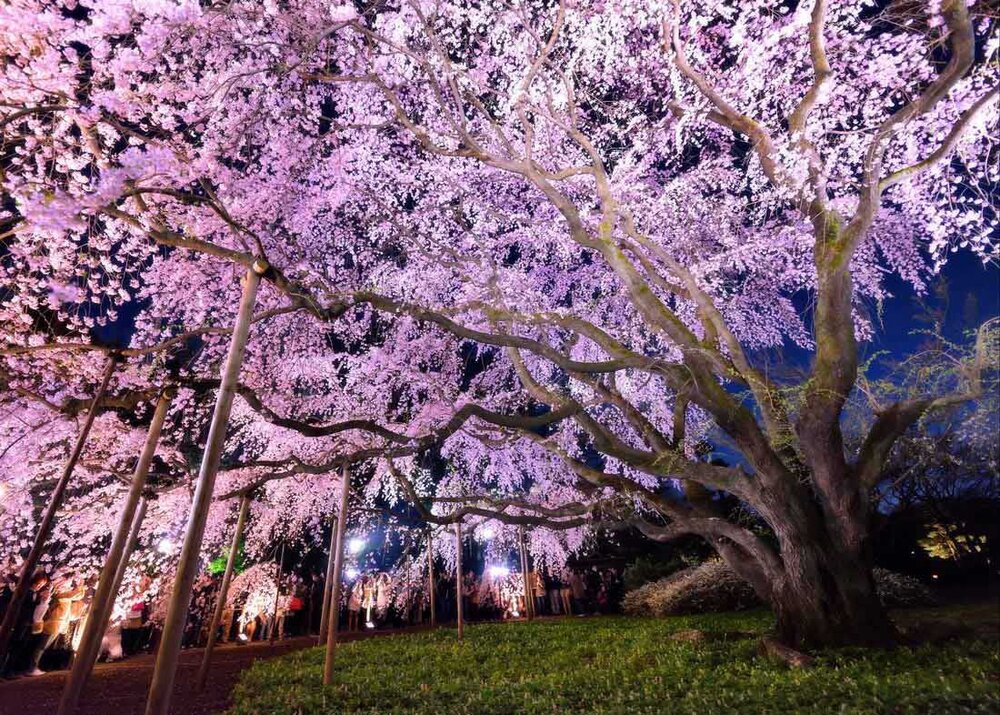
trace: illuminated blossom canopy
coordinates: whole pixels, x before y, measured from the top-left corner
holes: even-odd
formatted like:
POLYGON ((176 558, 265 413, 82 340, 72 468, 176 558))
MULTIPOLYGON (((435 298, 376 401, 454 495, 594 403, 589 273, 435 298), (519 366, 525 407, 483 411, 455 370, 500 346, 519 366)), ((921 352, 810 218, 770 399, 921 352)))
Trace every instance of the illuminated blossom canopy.
MULTIPOLYGON (((891 298, 885 281, 896 275, 919 291, 956 249, 996 258, 997 32, 979 3, 713 1, 499 2, 255 2, 16 0, 1 10, 3 170, 2 343, 6 440, 21 439, 4 472, 7 525, 30 535, 32 494, 38 496, 106 359, 94 336, 127 335, 129 345, 91 444, 102 465, 126 463, 141 441, 144 412, 162 384, 177 385, 162 456, 184 473, 204 434, 239 297, 238 279, 258 256, 268 261, 204 548, 218 552, 242 491, 262 489, 248 534, 256 552, 285 532, 316 541, 341 489, 336 467, 345 459, 364 466, 366 501, 408 501, 430 522, 490 521, 510 545, 516 524, 531 525, 531 550, 542 563, 558 565, 597 521, 634 524, 654 538, 701 534, 777 608, 781 631, 793 642, 873 641, 887 634, 866 561, 868 494, 896 437, 928 410, 976 397, 980 350, 949 392, 880 406, 857 453, 845 451, 838 420, 856 382, 858 342, 874 334, 871 307, 891 298), (779 385, 754 361, 761 350, 794 347, 814 353, 808 380, 779 385), (778 546, 713 512, 712 490, 736 495, 771 528, 778 546), (722 435, 741 456, 738 468, 708 464, 699 445, 722 435), (443 476, 427 471, 429 449, 449 465, 443 476)), ((115 509, 76 519, 73 506, 115 501, 117 486, 105 469, 83 466, 63 521, 96 546, 115 509)), ((151 510, 150 534, 181 528, 192 474, 186 474, 151 510)))

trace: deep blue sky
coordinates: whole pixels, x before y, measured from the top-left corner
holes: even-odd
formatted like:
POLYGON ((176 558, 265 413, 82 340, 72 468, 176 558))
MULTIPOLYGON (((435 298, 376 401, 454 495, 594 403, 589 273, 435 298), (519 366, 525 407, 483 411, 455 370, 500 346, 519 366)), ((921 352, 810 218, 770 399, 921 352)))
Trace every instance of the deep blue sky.
MULTIPOLYGON (((944 331, 947 338, 958 339, 964 331, 975 327, 1000 313, 1000 269, 994 264, 984 266, 981 260, 966 251, 952 256, 940 275, 948 284, 947 317, 944 331)), ((886 302, 883 312, 882 324, 874 342, 865 347, 866 354, 874 349, 891 351, 896 354, 908 354, 918 346, 921 337, 912 335, 913 330, 930 327, 917 318, 925 311, 912 289, 895 276, 889 280, 890 289, 896 297, 886 302)), ((934 293, 933 284, 923 302, 937 308, 943 303, 934 293)))

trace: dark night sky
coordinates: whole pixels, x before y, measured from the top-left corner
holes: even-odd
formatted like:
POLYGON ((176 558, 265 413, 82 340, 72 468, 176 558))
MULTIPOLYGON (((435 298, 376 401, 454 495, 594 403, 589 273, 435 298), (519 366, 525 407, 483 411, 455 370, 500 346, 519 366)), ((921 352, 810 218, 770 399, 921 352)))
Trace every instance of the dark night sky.
MULTIPOLYGON (((942 271, 942 275, 948 286, 948 307, 944 334, 951 339, 959 338, 964 330, 972 329, 987 320, 1000 314, 1000 268, 995 264, 985 266, 978 258, 967 252, 960 252, 953 255, 942 271), (972 296, 974 311, 967 311, 972 296)), ((867 353, 873 349, 886 350, 902 355, 910 353, 918 345, 920 338, 912 335, 912 331, 926 327, 917 317, 923 310, 917 297, 909 286, 894 276, 889 282, 890 288, 896 297, 886 303, 879 332, 874 342, 865 348, 867 353)), ((942 302, 934 296, 932 287, 924 302, 937 308, 942 302)))

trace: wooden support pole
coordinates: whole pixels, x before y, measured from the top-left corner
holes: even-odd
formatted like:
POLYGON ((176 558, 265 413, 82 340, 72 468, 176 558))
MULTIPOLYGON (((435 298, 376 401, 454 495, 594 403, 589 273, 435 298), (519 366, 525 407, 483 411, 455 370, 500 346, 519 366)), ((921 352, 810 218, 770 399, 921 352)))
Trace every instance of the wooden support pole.
POLYGON ((240 505, 239 512, 231 544, 223 577, 217 597, 217 601, 210 624, 207 643, 204 651, 202 661, 196 679, 195 688, 200 691, 204 689, 217 637, 217 632, 223 616, 240 543, 248 514, 251 500, 248 494, 243 494, 240 505))
POLYGON ((250 328, 255 300, 261 277, 268 269, 267 262, 257 258, 243 279, 242 295, 200 469, 176 574, 156 660, 145 711, 146 715, 168 715, 171 696, 194 582, 199 567, 199 555, 225 440, 233 401, 250 328))
POLYGON ((285 541, 282 539, 279 558, 276 584, 275 601, 269 639, 271 644, 275 643, 278 627, 279 607, 280 593, 283 576, 283 565, 285 549, 285 541))
POLYGON ((323 685, 330 685, 333 681, 335 656, 339 629, 340 597, 344 555, 346 525, 348 517, 348 501, 350 486, 350 474, 348 465, 345 463, 342 468, 342 489, 337 530, 337 539, 335 556, 333 580, 328 618, 328 633, 324 666, 323 685))
MULTIPOLYGON (((138 538, 147 509, 148 504, 148 500, 144 497, 140 502, 134 519, 128 539, 125 552, 119 564, 118 570, 115 577, 115 583, 113 591, 115 595, 115 599, 112 599, 112 609, 108 611, 108 620, 113 610, 114 602, 120 592, 123 579, 132 554, 138 542, 138 538)), ((103 631, 107 632, 107 623, 103 631)))
POLYGON ((432 533, 428 530, 427 538, 428 586, 430 609, 430 623, 431 627, 436 627, 436 612, 435 597, 434 574, 433 543, 433 538, 432 533))
POLYGON ((93 597, 81 640, 75 656, 70 674, 64 687, 58 711, 58 715, 69 715, 76 711, 83 690, 99 655, 100 645, 107 628, 120 584, 119 575, 124 576, 123 563, 127 565, 131 534, 138 507, 143 500, 143 495, 150 466, 155 455, 163 425, 176 390, 166 388, 160 395, 147 433, 147 437, 135 467, 129 491, 93 597))
POLYGON ((457 605, 457 637, 460 642, 463 638, 464 626, 462 593, 463 589, 462 554, 462 543, 461 522, 455 522, 456 548, 456 573, 457 581, 456 585, 457 605))
POLYGON ((0 669, 4 664, 9 652, 10 641, 29 589, 30 583, 34 575, 54 526, 56 514, 61 507, 70 479, 82 453, 94 421, 98 404, 105 394, 119 357, 113 354, 109 359, 98 388, 90 403, 87 415, 78 435, 74 448, 51 495, 38 529, 31 549, 22 565, 15 588, 0 626, 0 669))
POLYGON ((320 628, 317 645, 325 645, 328 632, 328 617, 332 588, 338 528, 338 518, 334 515, 331 525, 331 532, 328 553, 328 561, 323 591, 323 596, 320 628))
POLYGON ((518 529, 519 539, 519 547, 522 572, 523 589, 525 604, 525 617, 529 620, 533 619, 534 615, 533 590, 529 580, 529 566, 525 535, 523 526, 519 525, 518 529))

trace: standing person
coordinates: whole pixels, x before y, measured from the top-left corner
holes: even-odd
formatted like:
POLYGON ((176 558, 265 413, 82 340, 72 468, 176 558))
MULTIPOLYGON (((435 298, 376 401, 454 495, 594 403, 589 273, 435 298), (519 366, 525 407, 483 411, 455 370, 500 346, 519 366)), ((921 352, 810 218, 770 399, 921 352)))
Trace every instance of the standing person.
POLYGON ((546 592, 544 580, 539 572, 537 570, 529 572, 531 586, 531 590, 534 600, 534 610, 537 615, 542 615, 545 610, 545 598, 546 592))
POLYGON ((131 655, 143 649, 148 643, 152 636, 151 629, 148 625, 149 607, 147 601, 147 594, 153 580, 147 575, 143 575, 140 579, 128 601, 128 609, 125 614, 121 635, 123 656, 131 655))
MULTIPOLYGON (((9 653, 7 662, 0 665, 0 673, 11 674, 23 670, 33 649, 34 642, 41 633, 41 625, 52 595, 50 578, 43 572, 39 571, 34 574, 29 584, 28 596, 24 601, 14 627, 12 644, 16 644, 9 653)), ((17 578, 16 570, 13 574, 14 581, 11 585, 11 593, 17 578)))
POLYGON ((586 587, 584 581, 580 575, 574 571, 570 571, 569 581, 573 599, 581 616, 586 612, 586 587))
MULTIPOLYGON (((84 584, 77 584, 70 578, 54 595, 54 602, 47 610, 40 624, 36 620, 36 626, 32 629, 38 636, 31 658, 27 675, 32 676, 37 676, 45 674, 39 667, 41 659, 44 653, 60 636, 68 634, 73 603, 82 599, 85 593, 84 584)), ((40 611, 40 606, 36 611, 36 616, 40 611)))
POLYGON ((319 609, 315 608, 317 604, 321 604, 326 584, 318 572, 313 571, 310 575, 310 583, 307 596, 307 635, 316 635, 319 631, 319 620, 322 616, 319 609))
POLYGON ((350 591, 348 602, 348 631, 355 631, 359 629, 359 612, 361 608, 364 588, 363 578, 357 578, 350 591))
POLYGON ((566 573, 564 570, 563 577, 560 583, 559 594, 562 611, 567 616, 572 615, 572 589, 568 581, 565 577, 566 573))
POLYGON ((376 613, 380 619, 384 619, 387 613, 392 589, 392 580, 388 573, 383 572, 378 574, 375 581, 375 594, 374 596, 376 613))
POLYGON ((18 559, 14 556, 10 556, 0 573, 2 580, 0 583, 0 618, 4 615, 12 598, 18 579, 20 569, 18 559))
POLYGON ((467 574, 466 579, 466 590, 469 606, 470 620, 480 620, 482 617, 482 590, 479 579, 471 569, 467 574))
POLYGON ((303 585, 300 583, 295 585, 286 602, 286 614, 285 627, 291 635, 310 635, 310 628, 309 617, 306 611, 307 605, 305 600, 309 597, 308 592, 303 585))
MULTIPOLYGON (((69 622, 66 635, 68 641, 71 645, 73 651, 75 652, 83 633, 87 618, 89 614, 90 600, 83 597, 70 603, 70 609, 69 622)), ((89 584, 85 583, 81 585, 84 591, 84 596, 89 595, 92 599, 93 591, 89 584)), ((92 585, 96 586, 96 582, 92 585)))
POLYGON ((609 601, 607 586, 602 582, 599 587, 596 598, 597 613, 603 614, 606 613, 609 601))
POLYGON ((552 615, 560 615, 562 611, 561 606, 561 591, 562 583, 558 576, 553 576, 550 581, 548 593, 550 611, 552 615))
POLYGON ((373 628, 374 624, 372 620, 372 610, 375 604, 375 581, 374 577, 370 575, 365 575, 364 580, 362 606, 366 613, 366 617, 365 628, 373 628))

